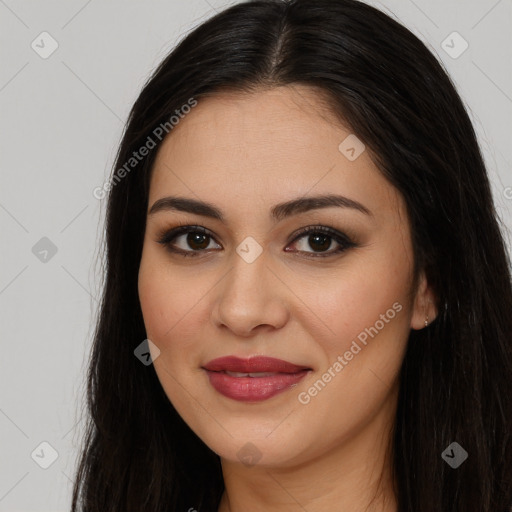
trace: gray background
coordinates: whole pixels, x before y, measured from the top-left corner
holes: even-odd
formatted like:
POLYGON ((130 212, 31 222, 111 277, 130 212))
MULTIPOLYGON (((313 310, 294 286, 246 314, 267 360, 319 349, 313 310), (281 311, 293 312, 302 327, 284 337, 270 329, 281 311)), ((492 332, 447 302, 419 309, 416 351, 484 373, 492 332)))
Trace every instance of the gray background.
MULTIPOLYGON (((83 387, 95 313, 98 304, 100 267, 96 261, 106 201, 96 199, 91 191, 104 183, 110 171, 127 114, 148 75, 174 45, 192 28, 232 2, 197 0, 147 1, 53 0, 0 0, 0 46, 2 65, 0 70, 1 150, 0 224, 2 232, 0 271, 1 358, 0 363, 0 511, 69 511, 73 475, 82 428, 83 387), (34 40, 44 52, 51 48, 49 37, 39 35, 46 30, 58 44, 57 50, 45 60, 30 46, 34 40), (58 252, 45 254, 43 236, 51 240, 58 252), (51 462, 52 451, 41 442, 48 442, 59 455, 46 470, 39 465, 51 462)), ((512 0, 395 0, 383 2, 367 2, 384 10, 407 26, 439 56, 456 84, 474 122, 490 174, 498 211, 507 227, 509 245, 512 222, 512 0), (442 43, 455 30, 470 44, 467 50, 455 59, 444 50, 442 43)), ((460 41, 447 39, 454 51, 461 50, 460 41)))

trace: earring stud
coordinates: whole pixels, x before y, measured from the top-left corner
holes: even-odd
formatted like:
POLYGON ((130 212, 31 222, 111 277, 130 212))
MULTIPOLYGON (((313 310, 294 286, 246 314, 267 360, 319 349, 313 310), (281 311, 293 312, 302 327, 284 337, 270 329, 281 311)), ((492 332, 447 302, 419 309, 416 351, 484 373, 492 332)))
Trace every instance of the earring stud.
POLYGON ((428 325, 428 314, 426 317, 425 323, 425 327, 429 326, 428 325))

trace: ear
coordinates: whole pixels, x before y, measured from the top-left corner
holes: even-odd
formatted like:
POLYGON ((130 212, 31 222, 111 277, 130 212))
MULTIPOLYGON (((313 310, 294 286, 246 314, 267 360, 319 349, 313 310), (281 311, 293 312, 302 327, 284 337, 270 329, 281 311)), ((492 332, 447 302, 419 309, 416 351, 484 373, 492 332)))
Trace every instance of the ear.
POLYGON ((411 328, 417 330, 425 328, 433 322, 438 314, 434 292, 428 283, 428 281, 424 272, 422 272, 420 278, 415 297, 411 319, 411 328), (426 320, 428 322, 427 326, 425 324, 426 320))

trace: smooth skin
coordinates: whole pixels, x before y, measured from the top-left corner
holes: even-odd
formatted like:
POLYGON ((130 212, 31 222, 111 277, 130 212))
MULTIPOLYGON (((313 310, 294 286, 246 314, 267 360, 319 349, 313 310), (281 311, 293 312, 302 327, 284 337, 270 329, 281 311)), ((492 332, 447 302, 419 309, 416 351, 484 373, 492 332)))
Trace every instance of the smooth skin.
POLYGON ((398 376, 411 329, 421 329, 436 316, 434 295, 422 273, 417 290, 412 289, 413 255, 409 223, 403 199, 372 162, 368 148, 352 162, 338 149, 341 142, 352 133, 327 110, 316 89, 297 85, 245 93, 223 92, 202 99, 174 128, 159 148, 150 183, 147 223, 139 274, 139 296, 148 338, 161 350, 153 365, 168 398, 187 424, 221 458, 225 488, 218 512, 348 511, 363 512, 375 496, 369 511, 396 512, 396 500, 392 489, 389 444, 397 406, 398 376), (261 403, 240 402, 219 394, 211 385, 202 366, 212 359, 226 355, 275 357, 312 368, 311 372, 297 385, 261 403), (403 306, 332 379, 305 404, 298 401, 350 347, 359 334, 376 323, 396 303, 403 306), (370 213, 349 207, 332 206, 294 213, 276 220, 270 212, 277 203, 327 194, 341 195, 364 206, 370 213), (167 208, 150 214, 154 202, 171 195, 210 203, 222 212, 223 220, 167 208), (345 245, 315 232, 297 237, 298 230, 308 226, 326 226, 346 235, 356 246, 345 245), (255 240, 249 250, 263 249, 260 255, 249 264, 236 250, 248 236, 255 240), (192 234, 178 234, 167 247, 159 241, 163 234, 180 225, 190 225, 192 234), (194 233, 194 226, 203 226, 209 234, 194 233), (243 457, 256 447, 251 464, 243 457), (186 257, 172 249, 195 254, 186 257))

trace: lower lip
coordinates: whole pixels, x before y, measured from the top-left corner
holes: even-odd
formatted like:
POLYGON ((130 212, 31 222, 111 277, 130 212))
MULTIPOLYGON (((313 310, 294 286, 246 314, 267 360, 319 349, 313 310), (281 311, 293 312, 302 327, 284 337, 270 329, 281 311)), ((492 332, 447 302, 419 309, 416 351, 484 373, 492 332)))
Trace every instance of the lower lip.
POLYGON ((271 376, 261 377, 234 377, 222 372, 215 372, 206 370, 210 383, 216 391, 229 398, 240 401, 251 402, 256 402, 268 399, 286 390, 295 385, 303 379, 310 370, 306 370, 291 374, 279 373, 271 376))

